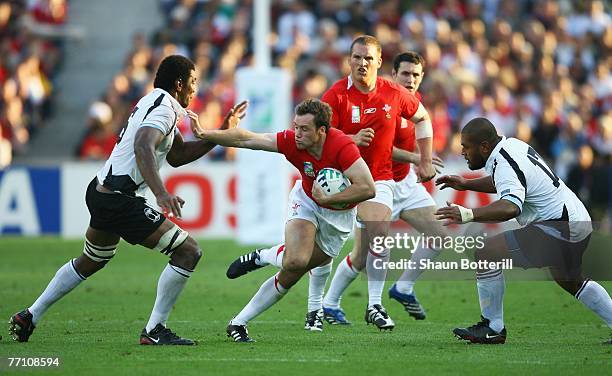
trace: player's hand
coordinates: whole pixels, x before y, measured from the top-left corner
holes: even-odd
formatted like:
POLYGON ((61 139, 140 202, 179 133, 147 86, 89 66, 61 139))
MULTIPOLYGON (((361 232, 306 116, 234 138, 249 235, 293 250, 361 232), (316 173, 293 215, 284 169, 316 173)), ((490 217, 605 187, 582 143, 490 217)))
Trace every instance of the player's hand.
POLYGON ((447 206, 440 208, 434 213, 434 217, 438 220, 447 220, 442 224, 445 226, 452 224, 458 224, 462 223, 461 213, 459 207, 453 205, 447 201, 447 206))
POLYGON ((435 182, 436 185, 439 186, 441 185, 440 190, 448 188, 452 188, 456 190, 462 191, 467 189, 466 186, 466 179, 460 176, 456 175, 445 175, 438 178, 435 182))
POLYGON ((426 163, 428 164, 418 166, 417 177, 418 177, 417 182, 421 183, 426 182, 432 179, 436 174, 436 170, 434 167, 432 163, 426 163))
POLYGON ((238 126, 241 119, 243 119, 246 114, 246 110, 248 106, 248 101, 245 100, 235 105, 229 110, 224 119, 221 129, 232 129, 238 126))
POLYGON ((357 146, 369 146, 374 137, 374 130, 371 128, 365 128, 363 129, 362 129, 356 134, 352 136, 353 141, 354 141, 357 146))
POLYGON ((433 156, 432 159, 432 164, 434 167, 436 171, 436 173, 440 174, 441 173, 441 169, 444 168, 444 164, 443 160, 439 157, 437 156, 433 156))
POLYGON ((167 192, 164 192, 156 196, 157 204, 162 210, 164 214, 171 218, 175 217, 179 219, 182 217, 181 210, 185 202, 183 199, 178 196, 172 195, 167 192))
POLYGON ((312 194, 313 198, 319 205, 323 205, 327 206, 328 204, 328 197, 325 193, 318 185, 314 184, 313 183, 312 190, 312 194))
POLYGON ((190 125, 192 132, 193 133, 195 137, 202 139, 204 134, 204 130, 201 126, 199 122, 199 117, 196 113, 189 109, 186 110, 187 114, 187 115, 190 120, 190 125))
POLYGON ((189 109, 186 109, 188 118, 189 116, 190 122, 190 127, 194 136, 199 139, 203 139, 204 137, 205 132, 203 128, 201 126, 199 122, 199 117, 196 113, 189 109))

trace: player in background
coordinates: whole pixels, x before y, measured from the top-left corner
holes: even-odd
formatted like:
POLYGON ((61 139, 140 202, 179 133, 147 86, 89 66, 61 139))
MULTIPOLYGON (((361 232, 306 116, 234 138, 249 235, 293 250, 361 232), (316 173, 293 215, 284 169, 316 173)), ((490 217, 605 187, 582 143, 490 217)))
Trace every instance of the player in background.
MULTIPOLYGON (((446 236, 447 234, 440 222, 435 220, 434 215, 436 208, 436 203, 423 185, 418 183, 414 166, 420 162, 420 155, 415 152, 416 145, 415 141, 414 124, 404 118, 398 116, 396 126, 393 154, 393 178, 395 182, 393 194, 393 206, 391 221, 401 219, 409 224, 420 233, 432 236, 446 236)), ((409 51, 395 56, 391 75, 394 82, 404 87, 420 100, 419 88, 424 76, 425 60, 418 53, 409 51)), ((405 270, 399 279, 389 290, 389 297, 396 300, 403 305, 408 314, 418 320, 425 319, 425 311, 416 298, 413 288, 415 282, 424 270, 418 268, 405 270)), ((350 324, 346 319, 344 312, 340 307, 341 295, 351 281, 345 278, 357 275, 346 273, 344 279, 334 279, 328 293, 323 300, 323 307, 325 319, 331 324, 350 324), (343 281, 342 285, 338 286, 338 281, 343 281)), ((415 265, 420 266, 420 260, 435 258, 441 250, 419 247, 414 252, 411 258, 415 265)), ((355 238, 353 253, 347 257, 347 267, 353 255, 361 249, 361 230, 357 227, 354 234, 355 238)), ((442 160, 434 156, 431 160, 436 167, 443 167, 442 160)))
POLYGON ((252 342, 247 330, 247 323, 279 301, 302 276, 314 267, 330 264, 332 259, 338 255, 352 228, 356 214, 355 205, 375 196, 374 181, 367 166, 353 141, 341 131, 330 127, 332 111, 329 105, 317 99, 308 99, 297 105, 292 129, 276 133, 258 134, 239 128, 222 131, 206 131, 193 127, 194 135, 205 140, 220 145, 282 153, 300 172, 302 181, 297 181, 290 194, 288 206, 288 217, 285 227, 284 255, 280 272, 265 281, 247 305, 229 323, 226 332, 236 342, 252 342), (328 196, 317 186, 313 184, 319 170, 329 167, 342 171, 352 184, 342 192, 328 196), (331 207, 340 204, 350 204, 347 209, 335 209, 331 207))
POLYGON ((392 329, 395 325, 382 305, 382 295, 387 270, 373 268, 375 258, 389 259, 389 249, 377 254, 370 247, 371 241, 374 237, 387 235, 393 208, 393 193, 395 186, 393 179, 392 158, 394 137, 398 118, 404 118, 414 123, 417 143, 420 151, 418 174, 419 182, 429 181, 436 173, 432 163, 432 128, 430 118, 426 110, 415 95, 402 86, 378 76, 377 71, 382 63, 380 43, 372 36, 360 36, 354 40, 351 46, 349 61, 351 72, 350 76, 335 83, 323 96, 323 100, 329 103, 334 111, 334 125, 346 133, 352 135, 372 173, 376 183, 377 193, 376 197, 363 203, 358 206, 358 222, 356 228, 360 228, 362 235, 356 237, 356 243, 348 257, 340 262, 332 281, 323 304, 328 308, 327 315, 329 321, 346 321, 336 299, 357 276, 360 271, 365 269, 368 277, 368 293, 369 299, 365 317, 366 322, 375 324, 379 329, 392 329))
MULTIPOLYGON (((154 89, 137 103, 108 160, 90 183, 86 192, 86 201, 91 217, 90 223, 86 232, 83 255, 69 261, 59 269, 44 291, 32 305, 11 317, 9 330, 14 340, 26 343, 43 315, 52 305, 106 265, 115 255, 120 237, 131 244, 139 244, 169 256, 170 260, 162 272, 158 282, 156 300, 150 317, 140 336, 140 343, 144 345, 195 345, 193 340, 179 337, 165 325, 169 314, 200 258, 202 253, 196 241, 178 226, 164 216, 181 218, 181 208, 185 202, 180 197, 167 192, 159 175, 159 167, 165 158, 171 166, 176 167, 192 162, 210 151, 215 145, 207 141, 184 142, 176 124, 181 117, 188 116, 193 124, 199 125, 196 113, 186 110, 196 91, 197 81, 194 63, 186 57, 172 54, 163 60, 157 70, 154 82, 154 89), (165 213, 160 213, 145 202, 144 191, 147 186, 151 189, 159 206, 165 213)), ((234 107, 225 118, 224 127, 237 123, 247 104, 243 103, 234 107)))
MULTIPOLYGON (((436 215, 439 220, 446 220, 446 224, 476 222, 504 222, 514 218, 524 227, 499 234, 486 240, 483 248, 475 250, 475 260, 497 261, 512 258, 515 267, 550 267, 550 272, 557 283, 600 317, 612 329, 612 300, 605 289, 598 283, 582 276, 582 256, 589 243, 592 230, 591 219, 585 207, 572 191, 554 173, 529 145, 517 139, 498 136, 494 125, 486 118, 475 118, 466 124, 461 133, 462 155, 466 158, 469 169, 476 170, 484 167, 488 176, 476 179, 465 179, 459 176, 441 176, 436 182, 443 189, 448 187, 456 189, 490 193, 496 193, 500 199, 484 207, 470 209, 454 204, 437 210, 436 215)), ((456 328, 452 331, 457 337, 475 343, 496 344, 505 342, 507 334, 503 318, 504 275, 502 269, 480 269, 476 274, 481 313, 481 322, 466 328, 456 328)))

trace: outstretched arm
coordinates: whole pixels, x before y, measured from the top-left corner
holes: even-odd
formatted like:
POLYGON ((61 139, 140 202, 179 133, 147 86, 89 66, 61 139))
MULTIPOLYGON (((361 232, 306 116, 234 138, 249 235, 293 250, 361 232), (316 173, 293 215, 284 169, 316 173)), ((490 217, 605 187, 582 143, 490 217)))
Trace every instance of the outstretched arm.
MULTIPOLYGON (((181 135, 177 132, 174 140, 173 145, 166 158, 169 164, 174 167, 178 167, 189 163, 198 159, 212 150, 217 144, 213 142, 206 140, 191 141, 185 142, 181 135)), ((225 117, 220 130, 230 129, 236 127, 244 116, 248 103, 244 101, 232 107, 225 117)), ((191 110, 187 110, 192 128, 201 129, 198 115, 191 110)))
POLYGON ((440 189, 452 188, 456 190, 468 190, 487 193, 495 193, 497 192, 491 176, 485 176, 480 178, 470 179, 466 179, 457 175, 445 175, 436 180, 435 184, 439 186, 441 185, 440 189))
POLYGON ((233 128, 235 129, 221 130, 203 130, 196 136, 199 138, 222 146, 244 148, 248 149, 269 151, 273 152, 277 152, 276 134, 272 133, 256 133, 240 128, 233 128))
POLYGON ((437 220, 447 220, 444 225, 457 223, 480 222, 503 222, 514 218, 520 214, 521 210, 516 204, 511 201, 504 199, 500 199, 486 206, 478 208, 470 209, 448 202, 446 207, 439 208, 435 214, 437 220))

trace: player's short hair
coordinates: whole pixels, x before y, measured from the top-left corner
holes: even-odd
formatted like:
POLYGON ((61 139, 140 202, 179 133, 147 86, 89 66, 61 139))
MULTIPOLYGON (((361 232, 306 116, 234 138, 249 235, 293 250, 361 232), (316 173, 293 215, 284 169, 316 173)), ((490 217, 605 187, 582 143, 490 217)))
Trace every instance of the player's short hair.
POLYGON ((462 134, 469 136, 470 141, 478 144, 486 141, 490 144, 494 144, 499 138, 497 131, 494 125, 487 119, 483 117, 478 117, 469 121, 462 130, 462 134))
POLYGON ((365 45, 372 45, 376 47, 377 51, 377 52, 380 56, 382 52, 382 48, 380 42, 374 36, 368 35, 361 35, 353 40, 350 47, 349 53, 352 55, 352 53, 354 45, 358 44, 365 45))
POLYGON ((324 126, 326 131, 330 130, 329 129, 332 115, 332 109, 330 105, 320 100, 313 98, 304 100, 298 104, 295 108, 295 114, 300 116, 308 114, 312 114, 314 117, 314 122, 316 129, 324 126))
POLYGON ((421 65, 424 72, 425 66, 425 61, 423 57, 419 53, 412 51, 401 53, 396 55, 393 60, 393 67, 396 72, 398 71, 401 63, 406 62, 411 63, 417 65, 421 65))
POLYGON ((179 55, 170 55, 163 59, 158 68, 156 74, 154 81, 154 87, 162 89, 169 92, 175 90, 175 82, 179 79, 183 80, 184 84, 188 84, 188 80, 192 70, 195 70, 195 64, 187 57, 179 55))

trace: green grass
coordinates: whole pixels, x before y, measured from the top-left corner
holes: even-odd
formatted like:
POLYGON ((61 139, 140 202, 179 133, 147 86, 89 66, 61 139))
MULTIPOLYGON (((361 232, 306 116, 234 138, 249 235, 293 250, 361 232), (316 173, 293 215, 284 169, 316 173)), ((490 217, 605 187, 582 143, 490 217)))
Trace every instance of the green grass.
MULTIPOLYGON (((342 305, 354 325, 350 327, 326 327, 322 333, 311 333, 303 331, 303 320, 306 309, 307 278, 295 286, 285 298, 250 324, 250 333, 258 342, 254 344, 235 344, 225 337, 225 329, 228 320, 244 306, 262 282, 274 272, 270 267, 231 282, 225 278, 226 266, 237 256, 245 251, 231 241, 200 241, 205 255, 170 316, 169 326, 180 334, 197 339, 200 345, 193 347, 147 347, 138 345, 138 338, 152 307, 157 279, 167 259, 152 251, 122 243, 114 260, 103 270, 79 287, 49 310, 28 343, 14 343, 3 330, 0 346, 0 358, 21 357, 60 356, 62 364, 60 369, 43 373, 92 375, 191 374, 197 375, 306 374, 356 375, 361 374, 534 374, 603 374, 612 370, 612 347, 600 343, 609 336, 609 331, 596 316, 550 281, 507 282, 505 320, 509 335, 507 344, 499 346, 468 345, 454 339, 450 331, 454 326, 474 323, 480 317, 474 281, 419 281, 416 291, 428 312, 428 319, 418 323, 405 314, 399 304, 383 299, 397 326, 393 332, 379 332, 362 322, 366 300, 366 281, 361 277, 350 287, 342 305)), ((7 320, 15 312, 32 303, 56 271, 66 260, 79 254, 83 242, 46 238, 29 239, 0 237, 0 319, 7 320)), ((606 281, 605 287, 612 292, 612 283, 606 281)))

